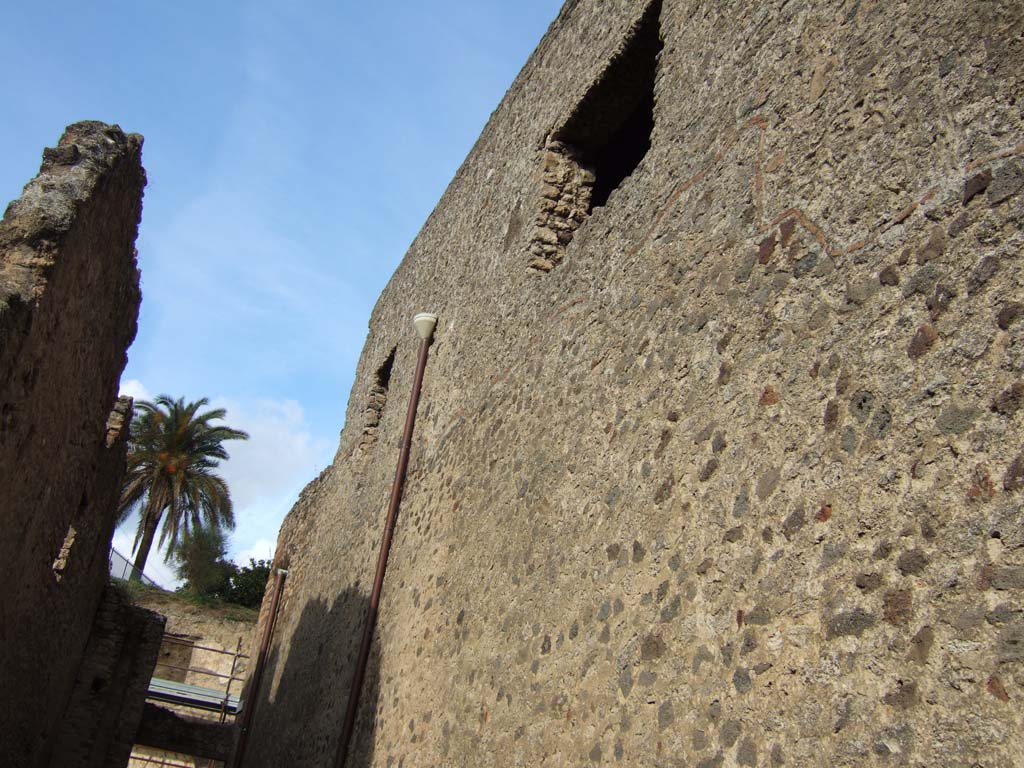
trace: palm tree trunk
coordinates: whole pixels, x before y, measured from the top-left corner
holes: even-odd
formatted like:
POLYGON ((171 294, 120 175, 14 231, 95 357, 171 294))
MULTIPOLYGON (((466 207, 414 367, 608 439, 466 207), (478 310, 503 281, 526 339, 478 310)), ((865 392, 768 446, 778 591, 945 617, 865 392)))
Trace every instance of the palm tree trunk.
POLYGON ((141 581, 142 574, 152 545, 160 518, 160 511, 156 509, 151 498, 147 503, 143 513, 144 517, 143 529, 136 555, 131 580, 136 581, 141 581))

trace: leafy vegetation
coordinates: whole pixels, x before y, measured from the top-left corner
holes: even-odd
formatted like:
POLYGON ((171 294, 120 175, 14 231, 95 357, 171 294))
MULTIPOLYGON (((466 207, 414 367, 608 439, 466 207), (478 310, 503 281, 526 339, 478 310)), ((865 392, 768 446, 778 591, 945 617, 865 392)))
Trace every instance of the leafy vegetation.
POLYGON ((226 558, 227 543, 225 533, 218 527, 200 527, 192 529, 182 536, 174 553, 177 560, 177 576, 186 583, 182 589, 190 591, 198 596, 226 600, 231 590, 231 579, 237 570, 237 566, 226 558))
POLYGON ((239 567, 236 574, 231 578, 231 590, 229 602, 252 608, 258 608, 262 602, 271 571, 271 560, 257 560, 250 558, 249 565, 239 567))
POLYGON ((249 565, 240 567, 227 559, 227 545, 225 533, 217 528, 194 528, 183 537, 175 551, 175 555, 178 560, 177 575, 186 582, 179 591, 190 595, 202 602, 224 602, 257 609, 262 601, 270 571, 270 561, 249 559, 249 565))

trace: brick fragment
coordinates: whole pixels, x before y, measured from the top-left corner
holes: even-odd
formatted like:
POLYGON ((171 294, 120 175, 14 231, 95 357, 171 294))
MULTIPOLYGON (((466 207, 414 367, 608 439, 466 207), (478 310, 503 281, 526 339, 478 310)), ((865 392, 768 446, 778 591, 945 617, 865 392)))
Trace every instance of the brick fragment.
POLYGON ((986 686, 986 690, 993 696, 1003 702, 1007 702, 1011 700, 1000 678, 993 674, 988 679, 986 686))
POLYGON ((993 498, 996 491, 988 468, 981 464, 977 464, 973 472, 971 483, 967 492, 967 497, 968 501, 986 501, 993 498))
POLYGON ((886 621, 894 626, 908 623, 913 616, 912 599, 912 594, 909 589, 889 590, 883 598, 883 614, 886 621))
POLYGON ((925 324, 920 326, 908 346, 907 352, 910 359, 918 359, 928 352, 938 338, 938 335, 934 327, 929 324, 925 324))
POLYGON ((775 250, 776 244, 776 234, 773 232, 770 236, 766 237, 760 244, 758 248, 758 263, 764 265, 769 263, 775 250))
POLYGON ((780 228, 781 244, 783 248, 788 247, 792 240, 795 232, 796 225, 794 219, 787 219, 781 223, 780 228))

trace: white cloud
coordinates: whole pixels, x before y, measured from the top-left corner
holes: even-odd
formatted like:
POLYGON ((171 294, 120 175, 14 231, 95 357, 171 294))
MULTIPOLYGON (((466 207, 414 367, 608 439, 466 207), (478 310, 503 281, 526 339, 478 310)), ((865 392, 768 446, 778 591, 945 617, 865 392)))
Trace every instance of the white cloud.
POLYGON ((119 394, 123 396, 129 396, 136 400, 146 400, 151 401, 153 396, 140 380, 133 379, 129 379, 121 382, 119 394))
POLYGON ((246 564, 250 556, 263 560, 273 551, 280 525, 304 485, 314 478, 332 457, 331 447, 326 440, 313 438, 301 406, 296 401, 263 399, 250 403, 242 403, 218 397, 210 405, 227 408, 226 423, 250 433, 248 441, 232 441, 226 445, 231 459, 221 464, 221 472, 231 490, 235 511, 236 529, 231 537, 230 550, 236 562, 246 564))
POLYGON ((244 566, 248 565, 250 559, 257 560, 272 560, 275 550, 276 544, 274 540, 267 538, 260 538, 250 546, 243 549, 237 550, 233 558, 234 562, 240 566, 244 566))

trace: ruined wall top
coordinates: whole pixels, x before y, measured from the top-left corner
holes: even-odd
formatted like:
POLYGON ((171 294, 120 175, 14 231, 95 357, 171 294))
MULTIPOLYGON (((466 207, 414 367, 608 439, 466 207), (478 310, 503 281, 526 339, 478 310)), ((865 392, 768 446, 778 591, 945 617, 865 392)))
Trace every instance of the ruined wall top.
POLYGON ((22 196, 8 205, 0 227, 0 300, 6 304, 18 297, 23 303, 37 298, 42 290, 47 268, 51 266, 61 240, 72 226, 79 207, 88 200, 114 166, 130 156, 139 164, 142 184, 146 181, 140 162, 143 139, 139 134, 126 134, 118 127, 95 121, 84 121, 68 126, 56 147, 45 149, 39 174, 25 186, 22 196))
POLYGON ((8 207, 0 227, 0 530, 0 559, 8 575, 0 608, 0 645, 6 653, 0 676, 6 710, 0 743, 15 767, 67 764, 68 755, 52 754, 56 745, 80 744, 96 735, 88 732, 68 733, 67 728, 99 727, 88 718, 64 716, 103 590, 109 579, 107 564, 125 460, 131 399, 117 401, 118 384, 136 328, 140 296, 135 244, 146 178, 141 163, 142 138, 95 121, 70 125, 55 148, 45 150, 40 173, 8 207))

